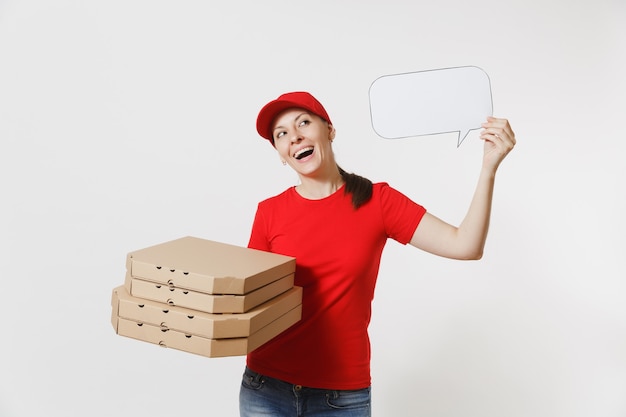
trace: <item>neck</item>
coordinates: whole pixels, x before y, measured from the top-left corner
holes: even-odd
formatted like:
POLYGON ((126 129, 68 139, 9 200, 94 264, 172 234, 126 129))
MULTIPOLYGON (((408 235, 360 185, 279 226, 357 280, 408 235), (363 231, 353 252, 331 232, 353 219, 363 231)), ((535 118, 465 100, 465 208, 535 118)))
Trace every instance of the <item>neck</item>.
POLYGON ((344 183, 343 179, 338 169, 335 169, 333 174, 322 178, 308 177, 300 176, 301 183, 296 188, 297 192, 302 196, 309 199, 321 199, 329 196, 338 190, 344 183))

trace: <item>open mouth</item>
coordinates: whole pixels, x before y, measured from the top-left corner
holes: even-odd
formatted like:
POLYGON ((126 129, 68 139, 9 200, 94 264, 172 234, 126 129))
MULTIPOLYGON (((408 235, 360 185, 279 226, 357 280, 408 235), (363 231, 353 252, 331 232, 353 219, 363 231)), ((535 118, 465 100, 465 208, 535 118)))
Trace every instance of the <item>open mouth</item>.
POLYGON ((294 154, 293 157, 298 160, 300 160, 311 155, 313 153, 314 149, 313 147, 308 147, 301 149, 294 154))

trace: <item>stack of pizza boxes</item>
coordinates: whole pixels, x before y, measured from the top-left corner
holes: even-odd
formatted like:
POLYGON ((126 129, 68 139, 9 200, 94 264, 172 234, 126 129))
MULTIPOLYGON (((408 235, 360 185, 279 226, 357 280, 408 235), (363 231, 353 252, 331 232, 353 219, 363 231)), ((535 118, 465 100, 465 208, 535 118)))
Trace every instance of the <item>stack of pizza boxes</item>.
POLYGON ((301 319, 302 288, 294 286, 295 258, 188 236, 132 252, 127 255, 126 276, 124 285, 114 288, 112 296, 112 324, 117 334, 166 347, 209 357, 219 357, 245 355, 281 333, 301 319))

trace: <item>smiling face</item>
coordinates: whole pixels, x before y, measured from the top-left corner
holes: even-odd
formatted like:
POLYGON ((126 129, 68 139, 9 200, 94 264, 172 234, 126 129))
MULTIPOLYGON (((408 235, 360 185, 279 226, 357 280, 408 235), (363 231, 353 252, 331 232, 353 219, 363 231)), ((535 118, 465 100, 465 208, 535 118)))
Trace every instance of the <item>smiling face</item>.
POLYGON ((331 144, 335 134, 334 128, 318 116, 303 109, 294 108, 286 110, 278 115, 274 121, 272 129, 272 136, 274 140, 274 145, 282 160, 286 161, 301 177, 318 177, 331 174, 337 168, 331 144))

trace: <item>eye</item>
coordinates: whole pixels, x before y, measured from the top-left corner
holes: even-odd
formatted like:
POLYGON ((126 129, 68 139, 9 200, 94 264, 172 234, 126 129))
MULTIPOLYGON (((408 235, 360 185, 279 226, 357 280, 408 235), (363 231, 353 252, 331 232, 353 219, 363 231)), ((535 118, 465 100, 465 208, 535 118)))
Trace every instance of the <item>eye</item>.
POLYGON ((287 133, 285 131, 281 131, 276 134, 275 135, 275 140, 278 139, 279 139, 287 133))
POLYGON ((308 119, 304 119, 299 123, 299 127, 301 127, 306 126, 310 124, 310 121, 308 119))

